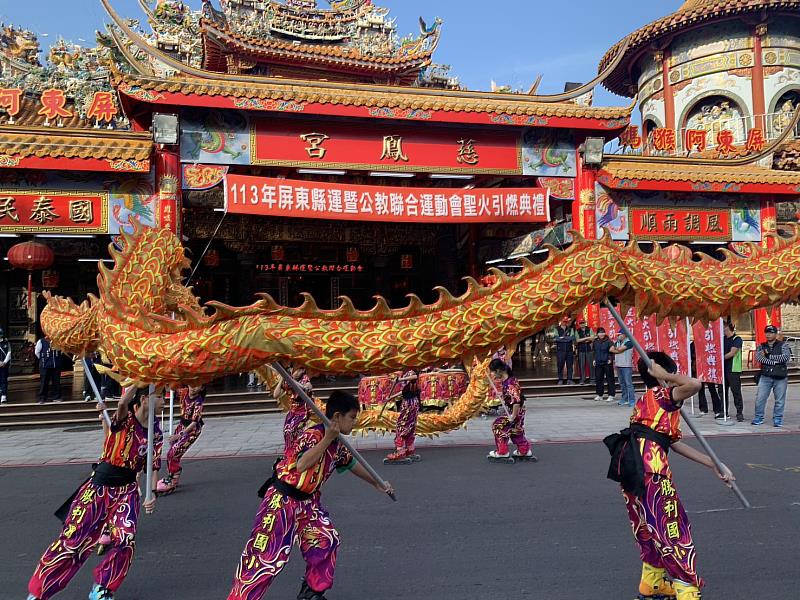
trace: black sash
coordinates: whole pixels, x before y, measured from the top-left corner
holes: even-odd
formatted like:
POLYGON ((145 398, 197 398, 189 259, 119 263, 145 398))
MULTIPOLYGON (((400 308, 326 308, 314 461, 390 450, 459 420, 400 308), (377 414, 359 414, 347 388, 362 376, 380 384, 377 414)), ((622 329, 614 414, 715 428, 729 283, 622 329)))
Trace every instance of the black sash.
POLYGON ((658 432, 651 428, 638 423, 633 423, 630 427, 623 430, 619 433, 610 435, 603 440, 612 457, 606 478, 621 483, 624 490, 641 498, 645 493, 644 481, 644 467, 637 439, 642 438, 655 442, 668 454, 671 443, 669 436, 658 432))
MULTIPOLYGON (((192 420, 181 417, 180 422, 183 427, 187 427, 193 422, 192 420)), ((204 421, 201 419, 197 422, 197 426, 200 427, 204 424, 204 421)))
POLYGON ((80 490, 87 482, 91 481, 95 484, 110 487, 120 487, 136 481, 136 472, 130 469, 116 467, 107 463, 92 464, 93 474, 83 481, 68 498, 53 514, 64 523, 69 515, 71 506, 80 490))

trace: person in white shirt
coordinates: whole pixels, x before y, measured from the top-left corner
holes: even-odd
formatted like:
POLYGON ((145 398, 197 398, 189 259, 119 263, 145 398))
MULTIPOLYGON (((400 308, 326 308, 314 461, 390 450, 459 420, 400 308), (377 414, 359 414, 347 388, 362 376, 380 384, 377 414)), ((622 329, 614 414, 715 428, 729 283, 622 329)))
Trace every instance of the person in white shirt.
POLYGON ((615 355, 614 362, 620 383, 622 396, 619 405, 633 407, 635 403, 635 392, 632 379, 633 373, 633 343, 622 331, 618 335, 616 343, 610 348, 610 352, 615 355))

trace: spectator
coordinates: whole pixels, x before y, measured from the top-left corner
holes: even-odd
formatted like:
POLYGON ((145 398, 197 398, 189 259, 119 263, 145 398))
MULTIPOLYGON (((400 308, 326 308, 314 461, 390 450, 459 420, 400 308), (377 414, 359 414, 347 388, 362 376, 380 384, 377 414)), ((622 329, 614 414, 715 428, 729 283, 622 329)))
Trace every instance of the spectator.
POLYGON ((573 385, 573 380, 574 347, 575 339, 575 329, 570 325, 571 321, 569 317, 564 317, 560 325, 556 327, 556 334, 555 338, 557 361, 557 367, 558 385, 573 385), (563 371, 566 367, 566 373, 563 371))
POLYGON ((592 343, 594 339, 594 332, 586 324, 585 319, 579 319, 576 331, 577 362, 580 381, 580 384, 591 383, 593 379, 592 367, 593 363, 592 354, 592 343))
POLYGON ((35 356, 39 359, 40 373, 40 383, 38 404, 43 404, 49 400, 50 392, 50 386, 53 385, 53 401, 57 403, 62 401, 60 384, 61 366, 61 352, 51 346, 49 339, 46 335, 45 337, 38 340, 35 349, 35 356))
POLYGON ((724 359, 725 385, 724 396, 725 408, 729 413, 729 390, 732 390, 735 408, 736 408, 736 417, 738 422, 744 422, 743 409, 743 400, 741 386, 742 358, 743 339, 736 334, 734 325, 730 321, 726 321, 724 331, 725 335, 724 342, 724 359))
POLYGON ((777 340, 778 331, 775 326, 771 325, 765 328, 766 342, 760 345, 756 352, 756 358, 761 365, 759 376, 755 414, 752 425, 761 425, 764 421, 766 404, 771 391, 774 395, 775 401, 773 412, 773 423, 775 427, 782 427, 787 388, 788 363, 791 357, 790 350, 788 344, 777 340))
POLYGON ((610 352, 615 355, 614 362, 620 382, 622 397, 618 404, 621 406, 628 406, 633 407, 635 404, 635 392, 632 379, 633 365, 633 342, 626 336, 624 332, 619 332, 616 343, 611 347, 610 352))
POLYGON ((594 375, 596 386, 596 395, 594 400, 599 401, 603 399, 604 380, 607 383, 608 391, 607 402, 615 402, 615 386, 614 369, 610 350, 613 343, 607 335, 605 329, 601 327, 597 331, 596 337, 592 343, 594 359, 594 375))
POLYGON ((8 339, 5 337, 4 330, 0 327, 0 404, 3 404, 7 402, 8 387, 8 378, 10 367, 10 363, 12 355, 11 350, 11 345, 8 339))

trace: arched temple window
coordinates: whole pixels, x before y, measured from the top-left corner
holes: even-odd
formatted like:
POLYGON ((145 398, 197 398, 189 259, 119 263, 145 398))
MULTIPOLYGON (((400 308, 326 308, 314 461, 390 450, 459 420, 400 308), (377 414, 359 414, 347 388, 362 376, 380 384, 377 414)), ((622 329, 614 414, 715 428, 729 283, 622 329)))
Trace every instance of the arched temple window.
POLYGON ((746 114, 737 102, 728 97, 720 95, 714 95, 701 99, 688 111, 683 130, 703 130, 707 132, 707 142, 709 146, 715 145, 720 131, 728 130, 734 132, 734 141, 739 144, 744 143, 747 137, 748 126, 746 114))

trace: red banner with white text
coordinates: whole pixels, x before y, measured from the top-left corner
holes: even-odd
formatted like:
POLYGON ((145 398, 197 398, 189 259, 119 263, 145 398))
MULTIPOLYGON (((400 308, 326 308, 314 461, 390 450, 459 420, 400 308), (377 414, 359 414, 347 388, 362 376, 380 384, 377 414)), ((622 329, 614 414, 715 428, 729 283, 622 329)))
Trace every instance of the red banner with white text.
MULTIPOLYGON (((690 366, 689 345, 687 325, 685 319, 679 319, 674 329, 668 321, 664 321, 661 325, 657 325, 654 315, 641 319, 636 315, 635 308, 630 308, 624 317, 624 321, 634 336, 642 345, 646 352, 659 351, 668 354, 677 364, 679 373, 688 375, 690 366)), ((611 339, 615 339, 620 328, 606 308, 600 308, 600 326, 604 328, 611 339)))
POLYGON ((225 198, 226 210, 231 213, 283 217, 362 221, 430 223, 445 223, 550 222, 549 190, 541 188, 477 188, 473 189, 351 185, 347 183, 335 183, 269 178, 229 174, 225 178, 225 198))
POLYGON ((697 379, 704 382, 722 384, 724 373, 723 320, 719 319, 710 323, 706 328, 702 323, 696 322, 693 327, 693 338, 695 346, 695 362, 697 379))

